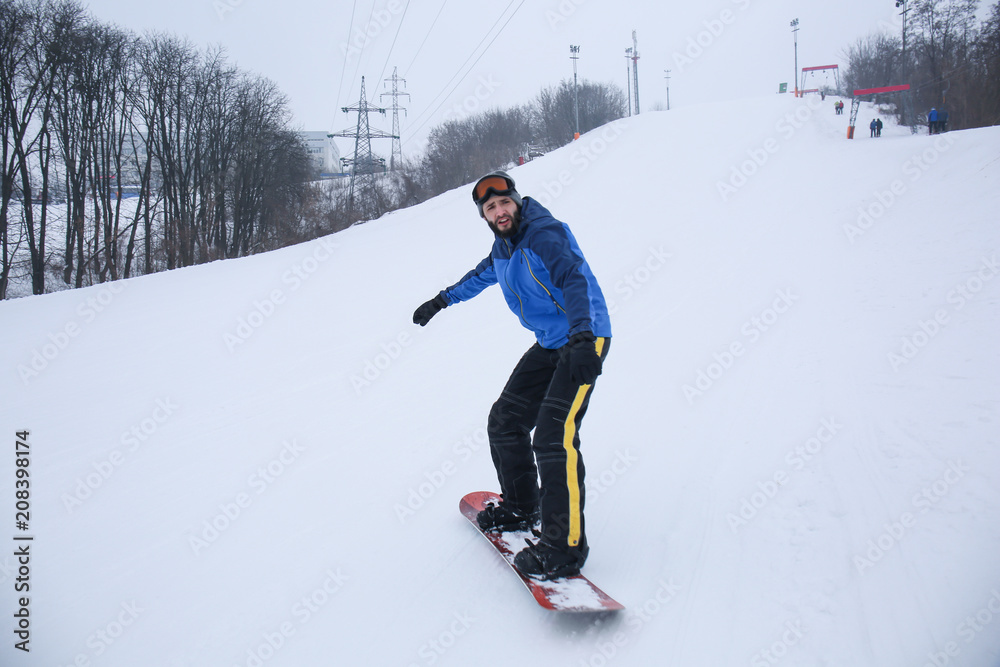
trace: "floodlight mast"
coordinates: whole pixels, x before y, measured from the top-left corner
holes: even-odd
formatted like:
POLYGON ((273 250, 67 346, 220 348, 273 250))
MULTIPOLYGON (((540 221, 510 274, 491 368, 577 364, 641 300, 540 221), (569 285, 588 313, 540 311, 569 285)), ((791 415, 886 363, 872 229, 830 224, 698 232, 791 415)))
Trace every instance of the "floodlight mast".
POLYGON ((578 92, 577 73, 577 61, 579 58, 580 45, 570 45, 571 59, 573 60, 574 82, 574 102, 575 124, 575 129, 574 140, 579 138, 580 134, 579 117, 578 92))
POLYGON ((794 68, 795 76, 794 82, 795 88, 794 96, 799 97, 798 71, 799 73, 797 62, 797 36, 799 21, 798 17, 789 22, 792 29, 794 40, 794 62, 795 70, 794 68))

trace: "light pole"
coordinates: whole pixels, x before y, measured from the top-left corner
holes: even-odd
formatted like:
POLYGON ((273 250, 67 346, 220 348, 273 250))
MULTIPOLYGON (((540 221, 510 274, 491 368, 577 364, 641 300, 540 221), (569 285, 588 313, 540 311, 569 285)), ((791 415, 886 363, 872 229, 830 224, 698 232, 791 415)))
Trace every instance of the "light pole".
POLYGON ((633 66, 633 74, 635 98, 635 107, 636 115, 640 115, 639 88, 637 64, 639 57, 636 30, 632 30, 633 44, 632 58, 633 66))
POLYGON ((790 22, 794 38, 795 58, 795 71, 794 86, 795 96, 799 97, 798 80, 797 49, 797 36, 799 21, 797 18, 790 22))
POLYGON ((670 110, 669 85, 670 76, 671 70, 668 69, 664 70, 665 74, 666 84, 666 110, 670 110))
MULTIPOLYGON (((907 0, 896 0, 895 5, 898 8, 903 8, 899 15, 902 17, 902 57, 901 76, 903 82, 907 82, 908 68, 906 45, 906 22, 908 9, 907 4, 907 0)), ((903 119, 903 124, 910 125, 911 121, 910 106, 910 95, 902 95, 903 119)))
POLYGON ((574 140, 580 138, 579 115, 577 80, 577 63, 580 47, 577 45, 570 45, 571 56, 569 57, 573 60, 574 80, 574 100, 575 122, 575 129, 574 140))
POLYGON ((628 97, 628 114, 630 118, 632 114, 632 104, 631 81, 631 68, 632 48, 630 47, 625 49, 625 55, 627 63, 626 70, 627 91, 628 97))

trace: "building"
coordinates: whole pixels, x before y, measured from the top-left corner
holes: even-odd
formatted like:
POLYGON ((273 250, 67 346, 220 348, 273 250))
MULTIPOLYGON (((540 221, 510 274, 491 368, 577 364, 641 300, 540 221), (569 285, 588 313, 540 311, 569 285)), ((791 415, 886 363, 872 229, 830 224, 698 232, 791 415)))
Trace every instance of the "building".
POLYGON ((305 143, 316 170, 322 177, 331 177, 342 173, 339 151, 329 133, 324 131, 303 131, 298 133, 305 143))

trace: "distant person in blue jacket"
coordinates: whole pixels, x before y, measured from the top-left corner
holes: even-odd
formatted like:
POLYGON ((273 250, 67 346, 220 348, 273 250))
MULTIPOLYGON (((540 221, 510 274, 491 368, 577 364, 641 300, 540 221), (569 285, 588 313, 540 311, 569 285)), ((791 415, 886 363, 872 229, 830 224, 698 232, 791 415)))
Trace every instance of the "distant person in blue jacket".
POLYGON ((520 197, 510 176, 499 170, 481 178, 473 187, 472 198, 495 236, 490 254, 460 280, 415 310, 413 322, 424 327, 440 309, 471 299, 490 286, 499 284, 506 302, 523 326, 535 333, 537 342, 521 357, 489 415, 488 430, 491 454, 498 476, 502 500, 479 513, 478 521, 483 530, 531 529, 540 520, 539 540, 517 554, 513 564, 527 575, 545 579, 578 574, 589 552, 584 523, 584 466, 578 433, 610 346, 611 329, 607 305, 599 285, 568 225, 557 220, 533 198, 520 197))
POLYGON ((877 124, 875 119, 872 119, 871 123, 870 121, 870 126, 871 134, 870 136, 874 138, 876 136, 877 124))
POLYGON ((929 134, 933 134, 938 132, 938 128, 939 116, 938 112, 936 108, 932 108, 928 114, 928 118, 929 134))

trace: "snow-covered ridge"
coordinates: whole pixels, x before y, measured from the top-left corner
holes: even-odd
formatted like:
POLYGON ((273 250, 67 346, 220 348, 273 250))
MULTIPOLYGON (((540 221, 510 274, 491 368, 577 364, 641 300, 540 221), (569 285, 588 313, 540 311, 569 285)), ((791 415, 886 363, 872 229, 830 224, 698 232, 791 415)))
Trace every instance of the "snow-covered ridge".
POLYGON ((612 306, 615 341, 581 434, 587 470, 588 577, 629 608, 613 618, 567 619, 542 611, 456 509, 464 492, 497 488, 484 431, 487 412, 517 359, 533 340, 507 311, 497 290, 442 312, 424 329, 411 324, 412 309, 475 266, 492 240, 464 188, 325 239, 261 255, 0 304, 0 365, 4 389, 0 421, 10 447, 0 473, 8 510, 8 537, 32 535, 28 591, 18 592, 13 540, 0 556, 0 604, 9 622, 0 650, 3 665, 205 665, 209 666, 410 665, 992 665, 1000 660, 998 387, 1000 128, 929 137, 888 125, 879 139, 846 139, 847 116, 834 116, 833 103, 771 96, 627 118, 512 172, 522 195, 536 196, 574 230, 612 306), (30 527, 15 528, 15 432, 29 430, 30 527), (29 598, 30 654, 14 648, 21 596, 29 598))

